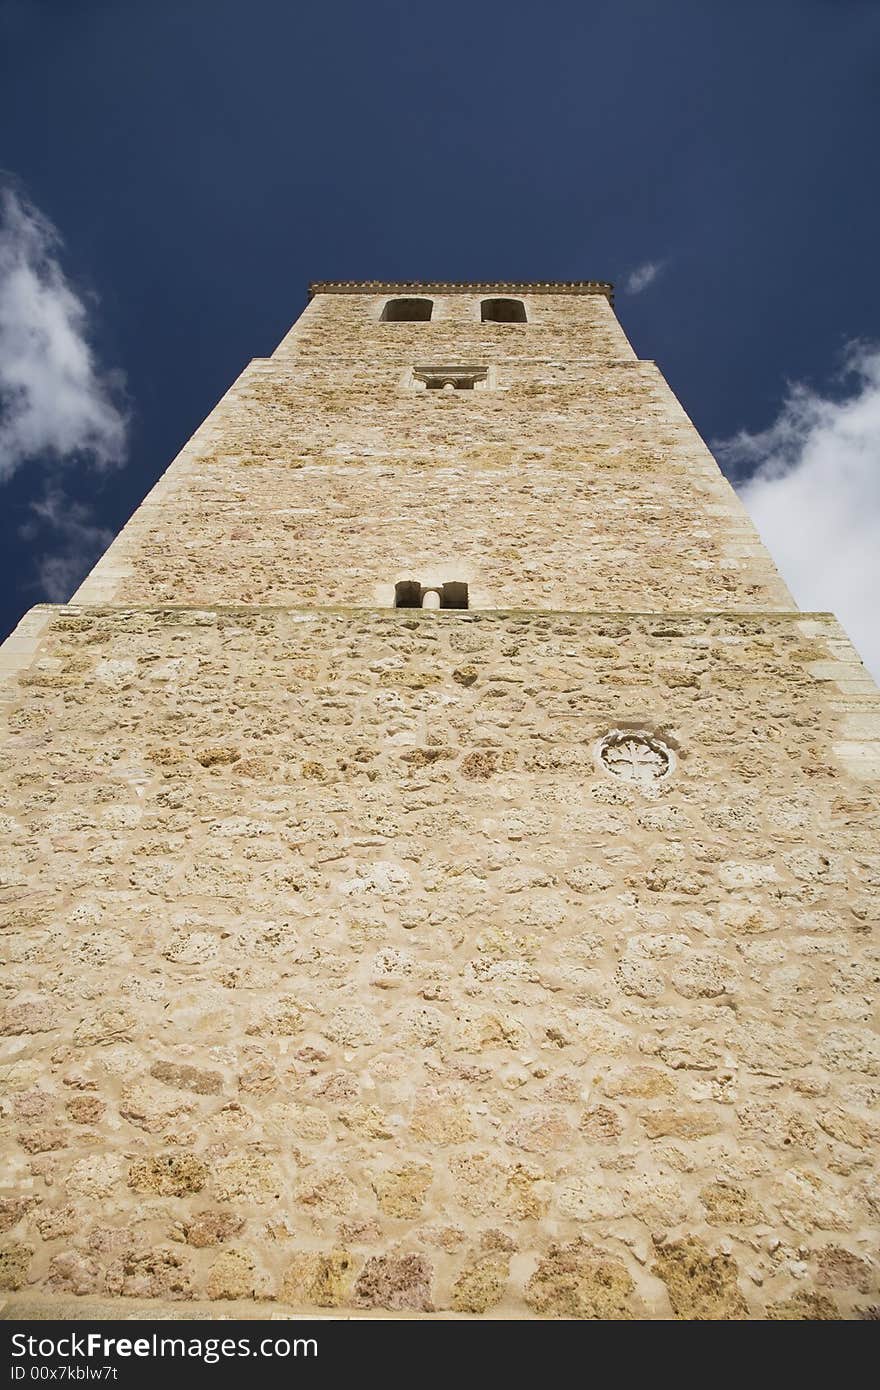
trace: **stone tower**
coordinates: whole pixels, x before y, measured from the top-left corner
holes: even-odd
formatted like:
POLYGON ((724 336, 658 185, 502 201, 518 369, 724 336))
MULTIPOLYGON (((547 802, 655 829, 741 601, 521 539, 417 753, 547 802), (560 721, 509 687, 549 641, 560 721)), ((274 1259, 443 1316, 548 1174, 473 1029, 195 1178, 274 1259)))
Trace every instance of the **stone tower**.
POLYGON ((315 284, 308 307, 272 357, 252 362, 178 457, 68 605, 33 609, 1 651, 5 1087, 2 1275, 11 1317, 189 1301, 259 1317, 273 1308, 491 1317, 851 1317, 878 1301, 876 1148, 880 1053, 876 1022, 880 696, 833 617, 798 612, 738 501, 653 363, 636 359, 613 314, 609 284, 315 284))

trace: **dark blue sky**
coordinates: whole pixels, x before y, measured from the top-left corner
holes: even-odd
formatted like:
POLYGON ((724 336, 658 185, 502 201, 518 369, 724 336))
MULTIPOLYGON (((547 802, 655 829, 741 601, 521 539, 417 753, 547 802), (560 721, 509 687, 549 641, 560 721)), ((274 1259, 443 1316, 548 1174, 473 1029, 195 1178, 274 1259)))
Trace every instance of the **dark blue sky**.
MULTIPOLYGON (((306 282, 313 278, 615 279, 646 262, 662 262, 661 274, 640 296, 618 295, 618 313, 640 356, 655 358, 706 438, 768 425, 790 379, 826 380, 845 341, 880 334, 877 143, 880 108, 880 4, 845 0, 654 0, 533 4, 330 0, 317 6, 289 0, 0 0, 0 165, 64 236, 64 270, 93 306, 94 341, 103 364, 125 371, 132 422, 128 467, 99 476, 83 466, 66 469, 66 491, 93 506, 98 524, 117 529, 250 357, 269 354, 304 303, 306 282)), ((0 489, 0 632, 41 596, 34 559, 53 544, 51 531, 21 536, 45 477, 34 460, 0 489)))

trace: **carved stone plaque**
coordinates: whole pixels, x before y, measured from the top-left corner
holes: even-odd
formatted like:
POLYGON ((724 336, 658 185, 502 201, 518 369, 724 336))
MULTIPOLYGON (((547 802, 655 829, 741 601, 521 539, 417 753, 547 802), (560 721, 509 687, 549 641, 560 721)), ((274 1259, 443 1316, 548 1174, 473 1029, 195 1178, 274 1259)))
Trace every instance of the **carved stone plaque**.
POLYGON ((603 738, 597 748, 597 760, 602 767, 613 776, 643 788, 649 788, 666 779, 674 768, 675 759, 673 751, 656 736, 642 731, 614 730, 603 738))

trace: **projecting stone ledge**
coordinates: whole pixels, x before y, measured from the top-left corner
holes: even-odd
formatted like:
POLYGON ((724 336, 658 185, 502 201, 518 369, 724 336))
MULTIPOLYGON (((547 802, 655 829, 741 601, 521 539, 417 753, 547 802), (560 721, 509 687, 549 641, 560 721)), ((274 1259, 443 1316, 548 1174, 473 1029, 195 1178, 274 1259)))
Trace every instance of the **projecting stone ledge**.
MULTIPOLYGON (((0 1321, 119 1321, 129 1319, 160 1321, 274 1320, 279 1321, 308 1319, 333 1321, 346 1320, 421 1318, 424 1314, 375 1310, 371 1312, 324 1309, 313 1307, 294 1309, 275 1302, 255 1302, 250 1300, 188 1301, 170 1301, 159 1299, 94 1299, 66 1297, 46 1298, 18 1297, 14 1295, 0 1303, 0 1321)), ((466 1315, 449 1312, 437 1312, 431 1316, 440 1320, 456 1320, 466 1315)), ((506 1319, 519 1319, 520 1314, 508 1313, 506 1319)))

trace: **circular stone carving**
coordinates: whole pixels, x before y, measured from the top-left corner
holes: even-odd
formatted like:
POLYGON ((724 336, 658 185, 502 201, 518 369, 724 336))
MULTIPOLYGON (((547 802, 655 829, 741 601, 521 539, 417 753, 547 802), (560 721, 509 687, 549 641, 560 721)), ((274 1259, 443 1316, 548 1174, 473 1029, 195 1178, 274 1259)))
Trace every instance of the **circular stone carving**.
POLYGON ((652 787, 668 778, 675 766, 675 755, 671 748, 654 735, 643 731, 614 730, 603 738, 597 746, 597 760, 601 768, 619 779, 644 788, 652 787))

